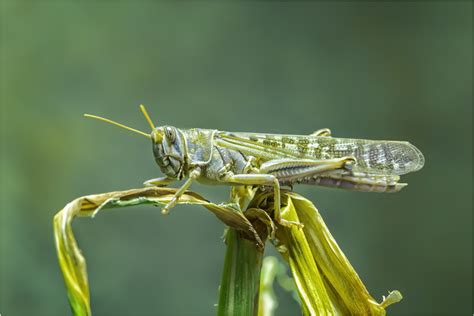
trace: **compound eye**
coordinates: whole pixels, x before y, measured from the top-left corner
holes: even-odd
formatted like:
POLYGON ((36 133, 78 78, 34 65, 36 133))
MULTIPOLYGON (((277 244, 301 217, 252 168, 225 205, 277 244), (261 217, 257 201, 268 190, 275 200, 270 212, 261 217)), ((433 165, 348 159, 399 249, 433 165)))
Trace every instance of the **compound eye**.
POLYGON ((169 128, 171 127, 166 127, 165 130, 165 135, 167 138, 171 143, 175 142, 176 138, 176 134, 174 130, 175 129, 169 128))

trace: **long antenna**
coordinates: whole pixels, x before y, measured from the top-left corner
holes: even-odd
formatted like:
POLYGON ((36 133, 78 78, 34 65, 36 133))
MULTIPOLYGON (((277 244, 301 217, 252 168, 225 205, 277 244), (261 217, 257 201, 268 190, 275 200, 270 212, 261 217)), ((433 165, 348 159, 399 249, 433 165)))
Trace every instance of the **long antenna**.
POLYGON ((145 117, 147 121, 152 129, 153 131, 155 128, 155 127, 146 110, 144 105, 142 103, 140 106, 140 109, 145 117))
POLYGON ((151 139, 151 135, 148 134, 138 130, 124 125, 114 121, 101 117, 89 114, 84 114, 84 117, 96 119, 110 124, 115 125, 117 126, 131 131, 142 135, 146 137, 151 139))

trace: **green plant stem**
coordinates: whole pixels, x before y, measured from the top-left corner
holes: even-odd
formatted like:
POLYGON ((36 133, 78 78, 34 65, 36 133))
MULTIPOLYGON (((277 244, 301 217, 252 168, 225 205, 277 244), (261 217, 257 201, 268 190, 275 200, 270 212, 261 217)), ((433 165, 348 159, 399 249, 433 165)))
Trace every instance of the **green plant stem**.
POLYGON ((255 243, 243 238, 238 232, 233 229, 229 228, 226 233, 226 241, 227 247, 219 294, 218 313, 219 316, 230 315, 258 315, 259 294, 260 280, 260 273, 262 265, 263 255, 263 249, 258 248, 255 243))

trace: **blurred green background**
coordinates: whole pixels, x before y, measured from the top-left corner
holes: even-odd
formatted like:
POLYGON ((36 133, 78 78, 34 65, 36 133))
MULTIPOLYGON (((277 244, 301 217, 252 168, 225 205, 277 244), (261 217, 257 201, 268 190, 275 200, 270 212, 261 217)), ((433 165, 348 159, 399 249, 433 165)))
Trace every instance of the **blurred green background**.
MULTIPOLYGON (((472 304, 472 2, 405 2, 401 3, 323 2, 247 2, 225 3, 214 2, 90 1, 1 1, 2 172, 0 313, 5 316, 22 315, 55 316, 70 314, 63 282, 57 263, 52 232, 52 216, 69 201, 81 195, 138 187, 146 180, 161 175, 152 158, 150 143, 143 137, 81 117, 86 112, 101 115, 147 131, 147 125, 137 106, 146 104, 156 124, 305 135, 325 126, 331 128, 335 136, 359 138, 408 140, 421 149, 427 159, 423 171, 403 177, 410 185, 399 194, 370 194, 301 186, 295 189, 316 203, 335 237, 373 296, 379 299, 389 290, 399 289, 405 300, 389 308, 390 315, 471 315, 472 304)), ((214 315, 225 249, 222 239, 223 225, 210 213, 198 207, 177 206, 166 218, 154 207, 138 207, 102 213, 94 219, 78 219, 74 224, 75 233, 88 263, 93 313, 100 315, 214 315)), ((193 185, 193 189, 214 201, 226 200, 229 188, 193 185)), ((279 291, 280 305, 277 315, 299 315, 298 307, 289 296, 279 291)))

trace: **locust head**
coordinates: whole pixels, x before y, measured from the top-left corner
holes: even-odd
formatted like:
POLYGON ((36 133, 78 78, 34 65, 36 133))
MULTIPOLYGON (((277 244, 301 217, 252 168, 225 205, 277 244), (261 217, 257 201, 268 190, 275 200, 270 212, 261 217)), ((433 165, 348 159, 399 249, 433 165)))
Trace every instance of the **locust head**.
POLYGON ((181 179, 183 176, 183 168, 185 161, 185 148, 184 139, 177 128, 170 126, 161 126, 163 127, 154 128, 151 134, 153 153, 156 162, 164 174, 171 178, 181 179))
POLYGON ((114 121, 98 116, 88 114, 84 114, 85 117, 97 119, 120 127, 142 135, 152 140, 152 147, 155 160, 163 173, 168 177, 180 179, 184 176, 185 154, 185 141, 181 132, 176 127, 167 126, 155 127, 150 118, 143 105, 139 106, 150 126, 153 131, 149 134, 114 121))

